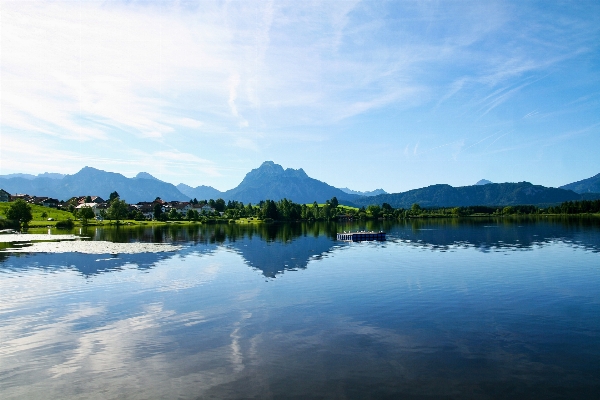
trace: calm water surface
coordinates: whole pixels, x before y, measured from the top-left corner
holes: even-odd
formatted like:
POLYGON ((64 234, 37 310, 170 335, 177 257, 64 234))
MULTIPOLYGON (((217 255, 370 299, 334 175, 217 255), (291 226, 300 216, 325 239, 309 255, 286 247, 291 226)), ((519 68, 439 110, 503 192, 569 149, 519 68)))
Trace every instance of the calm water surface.
POLYGON ((355 225, 315 224, 178 226, 138 229, 89 229, 80 233, 94 240, 180 243, 184 249, 171 253, 123 254, 14 254, 0 249, 0 398, 5 399, 40 398, 158 399, 162 398, 597 398, 600 391, 600 222, 586 219, 494 220, 359 224, 355 225), (381 229, 388 231, 387 242, 344 243, 335 241, 336 230, 381 229))

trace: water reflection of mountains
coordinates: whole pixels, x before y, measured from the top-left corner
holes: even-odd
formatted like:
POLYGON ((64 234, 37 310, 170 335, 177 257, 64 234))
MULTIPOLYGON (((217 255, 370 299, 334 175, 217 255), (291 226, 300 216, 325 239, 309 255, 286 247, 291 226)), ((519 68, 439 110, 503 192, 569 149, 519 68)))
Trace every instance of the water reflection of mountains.
POLYGON ((117 242, 134 242, 175 243, 183 245, 184 249, 174 253, 158 253, 124 254, 119 255, 66 253, 54 254, 20 254, 0 253, 0 271, 35 268, 73 268, 86 277, 130 267, 149 269, 161 261, 173 257, 184 257, 190 254, 212 253, 220 247, 239 253, 249 267, 259 269, 266 277, 274 277, 280 273, 306 268, 310 261, 327 255, 335 248, 345 247, 350 245, 335 240, 336 233, 341 231, 362 230, 386 231, 390 242, 438 251, 458 247, 471 247, 481 251, 516 250, 525 250, 559 241, 595 252, 600 252, 600 220, 580 218, 526 218, 516 219, 411 220, 406 222, 368 221, 364 223, 317 223, 228 225, 178 225, 109 229, 91 229, 73 232, 93 239, 117 242))

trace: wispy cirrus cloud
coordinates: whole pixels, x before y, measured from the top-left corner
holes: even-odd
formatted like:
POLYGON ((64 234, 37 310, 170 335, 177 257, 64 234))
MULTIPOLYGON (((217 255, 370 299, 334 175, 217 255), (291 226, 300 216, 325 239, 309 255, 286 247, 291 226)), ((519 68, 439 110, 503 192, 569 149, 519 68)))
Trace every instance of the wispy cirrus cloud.
MULTIPOLYGON (((275 2, 271 1, 241 2, 204 1, 200 3, 86 2, 3 2, 2 7, 2 40, 0 140, 10 135, 26 142, 43 142, 60 154, 78 154, 82 160, 109 160, 102 165, 124 165, 130 153, 134 163, 143 162, 142 156, 175 151, 212 162, 216 171, 249 170, 275 153, 299 163, 316 143, 357 143, 353 151, 377 151, 376 145, 361 142, 362 135, 387 120, 395 120, 394 127, 375 130, 379 141, 411 153, 415 143, 426 149, 463 140, 466 148, 511 122, 504 112, 550 79, 560 80, 571 65, 592 65, 598 50, 597 5, 587 3, 570 6, 484 2, 394 2, 382 4, 360 1, 275 2)), ((535 108, 540 113, 522 123, 553 119, 562 114, 592 113, 598 107, 589 93, 578 93, 576 97, 589 100, 563 107, 558 94, 552 108, 530 103, 514 113, 521 117, 535 108)), ((12 146, 3 148, 0 169, 17 172, 12 146)), ((163 172, 175 179, 180 168, 164 159, 163 172)), ((233 187, 241 176, 226 175, 223 185, 233 187)), ((202 162, 189 160, 195 168, 208 168, 202 162)), ((141 170, 153 169, 150 156, 141 170)), ((598 90, 593 76, 585 81, 598 90)))

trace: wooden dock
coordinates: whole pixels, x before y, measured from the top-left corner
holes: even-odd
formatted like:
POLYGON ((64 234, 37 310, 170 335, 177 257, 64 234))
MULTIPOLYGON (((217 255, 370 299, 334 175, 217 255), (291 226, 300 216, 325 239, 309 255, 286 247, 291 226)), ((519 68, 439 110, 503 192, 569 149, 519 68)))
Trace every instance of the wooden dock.
POLYGON ((354 242, 363 241, 386 241, 386 232, 361 231, 359 232, 351 232, 337 233, 337 240, 350 241, 354 242))

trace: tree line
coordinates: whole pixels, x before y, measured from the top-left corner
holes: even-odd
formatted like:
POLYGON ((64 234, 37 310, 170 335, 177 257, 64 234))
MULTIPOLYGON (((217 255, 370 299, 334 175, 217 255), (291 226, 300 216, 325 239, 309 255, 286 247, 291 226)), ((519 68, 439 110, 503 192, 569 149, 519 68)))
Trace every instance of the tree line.
MULTIPOLYGON (((392 207, 386 203, 358 208, 341 206, 335 196, 323 204, 300 204, 284 198, 278 201, 264 200, 255 205, 234 201, 226 202, 222 199, 203 201, 214 208, 214 212, 199 212, 193 209, 184 214, 173 208, 164 213, 160 204, 154 206, 154 219, 162 221, 179 221, 184 220, 200 222, 216 222, 220 220, 236 220, 242 218, 270 221, 328 221, 336 219, 362 220, 375 219, 398 220, 412 218, 439 218, 473 216, 549 215, 567 215, 600 213, 600 200, 567 201, 558 205, 544 208, 531 205, 521 205, 500 207, 480 206, 458 207, 423 208, 414 203, 409 209, 392 207)), ((125 201, 120 199, 117 192, 112 192, 106 210, 101 211, 102 216, 119 224, 123 219, 142 220, 147 218, 139 211, 131 208, 125 201)), ((31 206, 25 201, 19 199, 11 203, 6 212, 7 219, 26 226, 32 219, 31 206)), ((87 225, 89 220, 95 216, 91 208, 73 209, 74 216, 81 219, 83 225, 87 225)), ((198 202, 195 198, 191 203, 198 202)))

